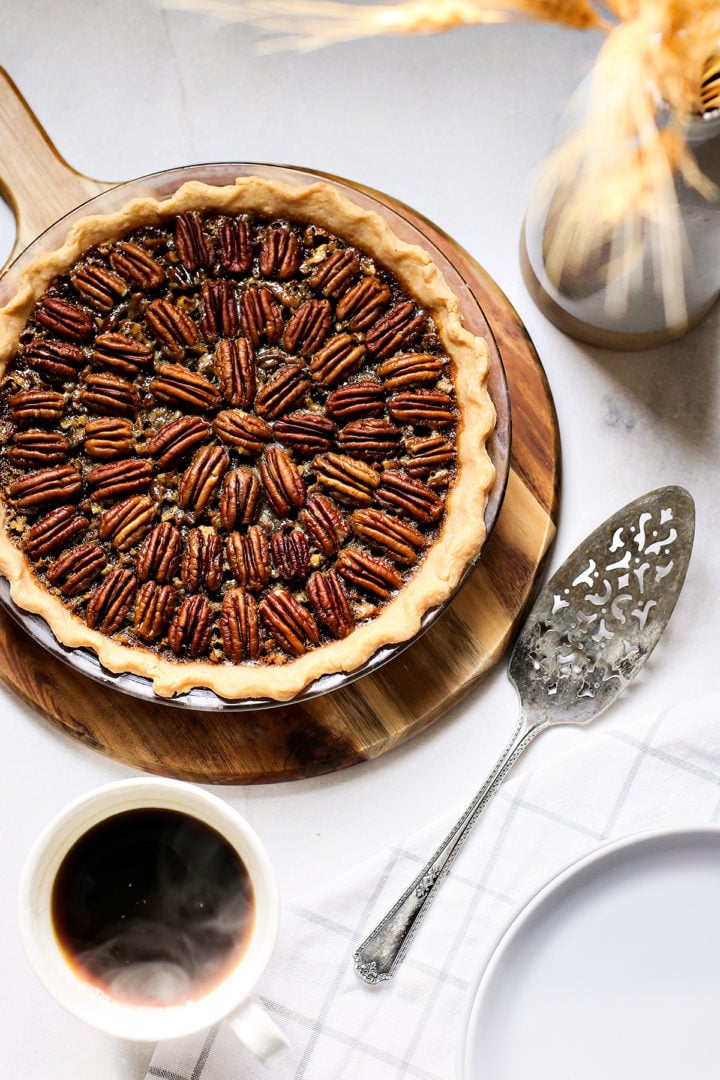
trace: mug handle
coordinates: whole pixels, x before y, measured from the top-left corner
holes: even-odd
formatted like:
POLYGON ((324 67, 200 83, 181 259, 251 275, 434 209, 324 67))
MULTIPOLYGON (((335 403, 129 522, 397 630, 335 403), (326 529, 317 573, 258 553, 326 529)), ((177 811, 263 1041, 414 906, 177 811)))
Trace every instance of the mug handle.
POLYGON ((272 1056, 289 1048, 289 1042, 281 1030, 270 1017, 265 1009, 255 998, 251 998, 245 1004, 225 1018, 234 1033, 247 1048, 263 1063, 272 1056))

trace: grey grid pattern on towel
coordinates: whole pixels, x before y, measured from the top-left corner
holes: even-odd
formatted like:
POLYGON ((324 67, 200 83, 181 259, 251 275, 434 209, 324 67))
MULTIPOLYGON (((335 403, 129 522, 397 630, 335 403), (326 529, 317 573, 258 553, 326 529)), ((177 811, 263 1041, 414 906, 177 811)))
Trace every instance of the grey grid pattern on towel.
POLYGON ((157 1046, 147 1077, 156 1080, 259 1080, 270 1075, 282 1080, 452 1080, 461 1027, 475 980, 502 930, 535 891, 563 868, 605 842, 648 829, 710 824, 720 821, 720 697, 712 696, 674 706, 655 716, 633 715, 619 726, 608 719, 584 733, 568 748, 532 771, 507 781, 490 803, 454 867, 394 981, 380 988, 365 987, 351 970, 351 952, 399 894, 452 824, 453 817, 437 822, 322 890, 285 905, 277 952, 258 989, 261 1001, 288 1035, 292 1049, 274 1064, 258 1065, 224 1025, 194 1037, 157 1046))

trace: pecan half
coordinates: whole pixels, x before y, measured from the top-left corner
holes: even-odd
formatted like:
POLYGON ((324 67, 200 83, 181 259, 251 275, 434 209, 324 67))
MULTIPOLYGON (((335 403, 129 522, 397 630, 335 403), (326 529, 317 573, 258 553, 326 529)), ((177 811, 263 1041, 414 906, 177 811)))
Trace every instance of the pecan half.
POLYGON ((405 446, 409 456, 403 463, 407 472, 413 476, 425 477, 434 472, 445 469, 454 459, 455 450, 452 442, 440 436, 430 436, 428 437, 410 437, 405 440, 405 446))
POLYGON ((25 551, 31 559, 39 559, 52 554, 84 536, 89 526, 88 518, 77 513, 76 506, 66 505, 55 508, 36 522, 28 531, 24 545, 25 551))
POLYGON ((425 353, 404 353, 384 361, 377 367, 377 372, 384 381, 386 391, 392 391, 411 386, 435 384, 443 374, 445 361, 442 357, 425 353))
POLYGON ((115 500, 146 491, 153 479, 154 469, 151 462, 132 457, 103 463, 94 467, 87 475, 87 481, 92 490, 92 498, 97 501, 115 500))
POLYGON ((316 352, 310 361, 309 368, 314 381, 331 386, 357 372, 364 362, 366 350, 364 345, 360 343, 350 334, 343 333, 336 335, 329 339, 323 347, 316 352))
POLYGON ((370 547, 379 548, 387 553, 394 561, 406 566, 413 565, 417 560, 418 552, 425 547, 426 541, 422 533, 411 524, 374 508, 367 508, 354 511, 351 517, 352 532, 370 547))
POLYGON ((69 439, 60 433, 50 432, 39 429, 30 429, 25 431, 17 432, 13 437, 13 444, 7 452, 7 459, 15 467, 27 470, 44 466, 49 466, 63 463, 67 460, 71 447, 69 439))
POLYGON ((93 329, 93 323, 89 314, 72 302, 58 298, 45 296, 40 302, 35 313, 37 320, 53 333, 65 339, 75 342, 83 342, 89 338, 93 329))
POLYGON ((68 464, 63 464, 27 473, 10 484, 9 493, 11 498, 16 501, 19 510, 31 510, 47 504, 71 502, 78 499, 82 491, 82 476, 75 466, 68 464))
POLYGON ((113 374, 100 372, 87 375, 79 394, 79 399, 88 411, 106 415, 134 416, 140 404, 140 396, 138 391, 129 381, 113 374))
POLYGON ((283 345, 290 352, 305 356, 312 354, 322 345, 331 329, 333 321, 332 307, 329 300, 317 300, 313 299, 304 301, 288 321, 283 336, 283 345))
POLYGON ((277 643, 290 655, 299 656, 305 653, 307 640, 317 645, 320 640, 320 633, 314 618, 308 610, 286 590, 279 590, 269 594, 260 602, 259 609, 261 618, 277 643))
POLYGON ((223 339, 218 343, 214 356, 214 370, 220 389, 225 400, 229 405, 245 409, 250 408, 255 400, 256 388, 256 375, 254 351, 250 342, 246 338, 233 341, 223 339))
POLYGON ((308 498, 306 505, 299 513, 298 518, 310 539, 320 552, 329 557, 335 554, 350 534, 350 529, 345 519, 334 502, 323 494, 314 494, 308 498))
POLYGON ((272 429, 268 423, 260 417, 243 411, 239 409, 231 409, 219 412, 213 422, 213 430, 217 437, 227 445, 232 447, 240 452, 244 452, 252 455, 261 453, 272 438, 273 434, 272 429))
POLYGON ((335 308, 337 321, 345 322, 348 329, 353 332, 365 330, 375 322, 386 310, 391 300, 391 288, 376 278, 368 276, 363 278, 346 292, 335 308))
POLYGON ((89 420, 85 428, 84 449, 87 455, 98 460, 109 461, 128 456, 132 453, 134 442, 133 426, 130 420, 123 418, 110 417, 89 420))
POLYGON ((87 606, 86 613, 86 620, 89 626, 107 635, 114 633, 122 624, 133 602, 137 586, 137 580, 130 570, 116 567, 109 572, 100 586, 96 589, 87 606))
POLYGON ((148 453, 157 459, 158 465, 161 469, 166 469, 177 460, 204 442, 209 437, 211 430, 210 425, 204 420, 198 417, 186 416, 181 416, 160 428, 152 437, 148 444, 148 453))
POLYGON ((196 515, 200 515, 213 498, 229 466, 229 457, 221 446, 210 444, 199 449, 195 454, 190 464, 183 475, 178 486, 177 501, 179 506, 184 509, 188 508, 194 511, 196 515))
POLYGON ((379 560, 364 553, 350 548, 345 548, 339 555, 335 565, 336 571, 344 578, 361 589, 381 599, 388 599, 394 591, 402 586, 402 578, 396 569, 384 560, 379 560))
POLYGON ((74 381, 78 375, 78 370, 85 364, 85 357, 80 347, 72 342, 40 338, 35 338, 23 349, 23 356, 28 365, 50 380, 55 380, 63 382, 74 381))
POLYGON ((100 367, 133 379, 142 368, 146 367, 153 359, 153 349, 143 342, 123 333, 109 332, 98 335, 95 341, 93 355, 93 362, 96 367, 100 367))
POLYGON ((70 549, 57 558, 47 569, 47 578, 53 585, 60 585, 61 594, 68 597, 76 596, 87 590, 91 584, 107 564, 107 558, 101 546, 97 543, 91 542, 70 549))
POLYGON ((205 282, 202 287, 202 307, 203 311, 200 321, 200 328, 207 341, 215 342, 222 336, 232 338, 237 334, 239 325, 234 286, 230 281, 223 279, 205 282))
POLYGON ((98 536, 102 539, 107 539, 117 551, 122 552, 128 550, 141 540, 155 517, 157 508, 150 496, 134 495, 113 505, 102 515, 98 524, 98 536))
POLYGON ((219 261, 224 270, 234 274, 243 275, 247 273, 252 263, 252 245, 249 230, 246 222, 240 219, 231 219, 225 218, 220 221, 217 232, 217 244, 219 261))
POLYGON ((219 627, 225 653, 234 664, 247 659, 256 659, 260 653, 260 636, 257 607, 254 597, 243 588, 232 588, 225 593, 222 604, 219 627))
POLYGON ((364 379, 356 382, 352 382, 333 391, 327 397, 325 406, 327 415, 340 422, 361 418, 377 417, 382 416, 385 410, 385 404, 382 384, 374 379, 364 379))
POLYGON ((159 584, 155 581, 146 581, 141 587, 137 595, 133 617, 133 625, 135 633, 139 638, 149 644, 159 640, 174 613, 176 600, 176 592, 173 586, 159 584))
POLYGON ((366 333, 366 344, 369 352, 378 360, 386 359, 400 349, 407 349, 425 333, 428 325, 428 317, 418 310, 412 301, 407 301, 393 307, 377 320, 366 333))
POLYGON ((190 212, 179 214, 176 220, 175 237, 176 250, 181 260, 188 270, 193 272, 202 267, 207 268, 212 266, 214 259, 214 248, 210 239, 204 234, 201 222, 197 214, 190 212))
POLYGON ((179 529, 170 522, 160 522, 147 533, 137 554, 136 565, 137 576, 142 583, 152 578, 161 583, 166 583, 172 580, 180 563, 182 548, 182 537, 179 529))
POLYGON ((296 364, 287 364, 277 369, 267 380, 257 394, 255 401, 255 411, 269 420, 273 420, 281 416, 303 401, 312 382, 305 371, 296 364))
POLYGON ((389 421, 379 418, 371 418, 352 421, 343 428, 339 435, 338 444, 343 451, 367 461, 380 462, 397 455, 401 433, 399 429, 389 421))
POLYGON ((65 406, 65 400, 63 395, 50 390, 32 389, 23 390, 9 396, 8 400, 13 420, 18 426, 26 426, 46 421, 56 423, 62 418, 65 406))
POLYGON ((213 531, 196 528, 191 530, 187 536, 182 558, 181 577, 188 591, 194 593, 205 587, 208 591, 215 592, 221 587, 223 575, 223 547, 219 536, 213 531))
POLYGON ((146 321, 161 348, 179 361, 184 357, 186 348, 197 344, 199 337, 197 327, 188 314, 179 307, 167 300, 157 299, 150 303, 145 312, 146 321))
POLYGON ((157 288, 165 281, 166 275, 162 266, 142 247, 132 242, 120 242, 109 256, 111 266, 133 286, 141 290, 146 291, 157 288))
POLYGON ((455 423, 456 417, 452 398, 441 390, 421 389, 413 391, 401 391, 392 395, 388 400, 388 411, 393 419, 402 424, 425 427, 446 427, 455 423))
POLYGON ((329 450, 337 433, 336 425, 327 417, 317 413, 298 411, 283 419, 278 420, 274 426, 274 436, 279 442, 304 456, 309 456, 329 450))
POLYGON ((331 453, 315 457, 311 465, 321 487, 330 492, 341 502, 352 505, 365 506, 372 502, 373 494, 380 484, 380 474, 371 466, 346 455, 331 453))
POLYGON ((289 532, 276 532, 271 539, 271 550, 272 558, 279 575, 289 581, 301 582, 307 578, 309 571, 309 561, 310 557, 308 541, 304 533, 298 529, 294 529, 289 532))
POLYGON ((300 264, 300 252, 297 236, 293 231, 285 227, 276 227, 268 230, 263 237, 260 250, 259 261, 260 273, 265 277, 270 277, 276 280, 285 281, 290 279, 296 275, 300 264))
POLYGON ((126 280, 103 265, 89 263, 80 267, 71 275, 70 279, 73 286, 80 295, 81 299, 100 312, 106 314, 110 312, 118 301, 128 293, 128 285, 126 280))
POLYGON ((268 289, 251 287, 245 290, 241 299, 240 308, 240 315, 241 325, 244 333, 254 346, 258 345, 263 338, 270 344, 276 344, 280 339, 283 329, 281 310, 268 289))
POLYGON ((259 464, 260 474, 268 502, 277 515, 281 517, 288 516, 294 508, 300 508, 304 504, 306 496, 306 487, 298 469, 285 451, 277 447, 269 447, 259 464))
POLYGON ((157 400, 169 405, 197 411, 204 411, 216 408, 221 404, 221 398, 216 386, 202 375, 179 364, 167 364, 160 367, 157 377, 151 381, 148 388, 157 400))
POLYGON ((261 488, 258 478, 250 468, 239 468, 227 473, 220 498, 220 516, 223 525, 229 532, 241 526, 251 525, 255 521, 259 507, 261 488))
POLYGON ((237 532, 231 533, 226 542, 226 552, 231 571, 237 584, 255 592, 260 591, 269 581, 271 568, 267 537, 265 533, 259 526, 252 525, 244 536, 237 532))
POLYGON ((334 638, 339 639, 346 637, 354 627, 354 619, 347 596, 338 575, 332 570, 325 573, 314 572, 307 581, 306 592, 316 617, 326 628, 334 638))
POLYGON ((436 523, 443 514, 444 500, 421 481, 394 470, 386 470, 382 475, 382 481, 376 495, 377 501, 382 505, 408 514, 416 520, 424 524, 436 523))
POLYGON ((194 660, 206 653, 212 635, 213 619, 212 608, 208 600, 203 595, 198 594, 185 598, 176 612, 169 627, 167 635, 169 645, 178 656, 186 651, 194 660))
POLYGON ((351 249, 345 248, 334 251, 321 262, 315 269, 309 279, 309 285, 324 296, 336 299, 343 295, 348 289, 361 270, 360 262, 356 253, 351 249))

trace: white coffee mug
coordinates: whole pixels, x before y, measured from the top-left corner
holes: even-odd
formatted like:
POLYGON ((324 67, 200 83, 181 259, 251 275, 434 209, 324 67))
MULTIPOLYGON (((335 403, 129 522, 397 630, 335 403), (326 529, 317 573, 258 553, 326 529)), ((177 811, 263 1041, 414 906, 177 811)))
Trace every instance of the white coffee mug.
POLYGON ((225 1020, 250 1051, 263 1061, 289 1045, 283 1034, 252 994, 270 959, 277 938, 280 903, 275 876, 266 851, 252 828, 235 810, 218 797, 188 783, 167 779, 141 778, 112 783, 85 794, 59 813, 40 835, 25 864, 20 883, 19 910, 21 937, 32 965, 44 986, 66 1010, 94 1027, 112 1035, 133 1040, 159 1041, 188 1035, 225 1020), (179 1005, 140 1005, 117 1000, 83 978, 72 965, 60 945, 52 920, 52 900, 54 880, 67 853, 91 828, 119 813, 148 808, 177 811, 194 817, 218 832, 234 849, 246 867, 254 892, 255 905, 254 924, 245 950, 230 973, 203 996, 179 1005))

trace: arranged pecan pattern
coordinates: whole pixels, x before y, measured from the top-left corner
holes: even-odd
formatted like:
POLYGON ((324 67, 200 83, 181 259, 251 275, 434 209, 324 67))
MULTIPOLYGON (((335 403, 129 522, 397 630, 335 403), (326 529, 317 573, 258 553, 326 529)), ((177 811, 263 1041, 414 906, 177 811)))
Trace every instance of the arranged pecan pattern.
POLYGON ((10 527, 40 582, 95 630, 154 651, 175 662, 280 663, 352 633, 356 625, 375 616, 411 578, 439 533, 455 468, 458 410, 452 385, 453 371, 431 316, 369 255, 306 223, 189 211, 168 222, 140 228, 122 240, 98 244, 52 284, 31 313, 0 393, 6 436, 0 459, 10 527))

